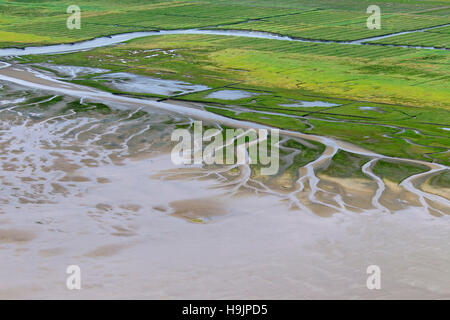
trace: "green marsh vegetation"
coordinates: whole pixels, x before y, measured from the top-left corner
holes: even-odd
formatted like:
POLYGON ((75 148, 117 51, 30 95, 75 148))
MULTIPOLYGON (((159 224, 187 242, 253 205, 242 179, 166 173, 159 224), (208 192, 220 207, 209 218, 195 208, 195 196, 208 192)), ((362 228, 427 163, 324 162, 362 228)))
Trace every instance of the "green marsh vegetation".
MULTIPOLYGON (((450 26, 445 27, 437 28, 421 32, 399 35, 392 37, 384 39, 374 41, 370 42, 373 43, 399 45, 422 46, 432 46, 442 48, 450 48, 450 26)), ((450 9, 446 9, 447 17, 450 16, 450 9)))
POLYGON ((400 48, 301 43, 262 39, 254 39, 207 35, 168 35, 137 39, 124 44, 82 52, 50 56, 28 56, 20 61, 31 63, 50 61, 55 64, 100 67, 116 72, 126 72, 172 80, 177 80, 209 86, 209 90, 171 97, 158 95, 123 92, 108 87, 108 82, 95 80, 93 75, 78 78, 72 81, 120 94, 191 101, 203 103, 208 111, 243 120, 248 120, 276 127, 308 133, 331 136, 388 156, 408 158, 450 164, 447 151, 450 141, 446 128, 450 127, 450 82, 442 80, 447 78, 450 53, 444 51, 422 50, 400 48), (209 94, 223 90, 242 90, 253 93, 251 97, 229 100, 210 98, 209 94), (305 101, 312 105, 316 101, 327 102, 330 106, 292 106, 299 102, 305 101), (150 58, 148 50, 174 50, 171 55, 153 53, 150 58))
MULTIPOLYGON (((167 99, 200 102, 206 110, 236 119, 246 120, 290 130, 333 137, 388 156, 414 159, 450 165, 448 149, 450 138, 445 128, 450 128, 450 90, 449 73, 450 55, 448 51, 424 50, 396 47, 350 45, 333 43, 307 43, 210 35, 180 35, 151 36, 121 44, 83 52, 59 55, 22 57, 20 63, 50 62, 55 64, 96 67, 116 72, 125 72, 171 80, 177 80, 209 86, 209 90, 172 96, 135 92, 124 92, 113 88, 107 80, 96 79, 94 74, 66 80, 114 93, 163 100, 167 99), (211 98, 210 94, 223 90, 239 90, 253 93, 251 97, 230 100, 211 98), (326 102, 326 106, 314 105, 315 101, 326 102)), ((82 12, 82 30, 65 29, 66 9, 70 1, 12 1, 0 1, 1 46, 20 46, 79 41, 99 36, 133 31, 196 28, 212 28, 266 31, 294 37, 342 41, 353 40, 449 23, 447 1, 381 1, 383 27, 379 30, 368 30, 365 24, 367 17, 365 11, 370 1, 293 0, 193 1, 79 1, 82 12)), ((376 42, 404 45, 425 45, 447 47, 448 26, 385 39, 376 42)), ((361 176, 360 169, 349 172, 344 171, 345 164, 351 164, 352 169, 364 164, 367 159, 339 152, 334 158, 332 165, 326 169, 329 174, 361 176)), ((77 105, 74 101, 73 107, 80 112, 97 106, 77 105)), ((389 171, 391 166, 378 165, 379 170, 389 171)))
POLYGON ((372 170, 375 174, 382 178, 388 179, 396 183, 400 183, 405 179, 412 175, 428 171, 429 169, 428 167, 420 165, 407 163, 403 162, 383 160, 379 160, 375 165, 372 170))
MULTIPOLYGON (((68 15, 65 10, 74 2, 67 0, 1 0, 0 5, 0 47, 36 45, 64 42, 68 43, 113 34, 138 31, 148 31, 170 29, 211 28, 251 30, 264 31, 303 38, 346 41, 439 25, 449 23, 448 1, 423 1, 383 0, 376 3, 382 8, 383 18, 383 27, 379 30, 368 30, 365 24, 367 18, 366 9, 372 2, 368 0, 348 0, 344 1, 322 0, 311 1, 307 0, 264 0, 260 1, 248 0, 153 0, 149 1, 131 0, 100 0, 96 1, 80 0, 75 3, 82 9, 82 28, 78 30, 69 30, 64 26, 68 15)), ((424 41, 436 46, 449 45, 441 37, 430 37, 424 41)), ((410 39, 397 38, 400 44, 409 44, 410 39)))
POLYGON ((361 169, 364 164, 371 160, 369 159, 371 158, 360 155, 340 150, 332 157, 332 161, 328 167, 320 171, 320 173, 333 177, 344 178, 353 178, 368 179, 368 177, 363 173, 361 169))
POLYGON ((430 179, 430 184, 437 187, 447 188, 450 189, 450 170, 448 170, 434 176, 430 179))

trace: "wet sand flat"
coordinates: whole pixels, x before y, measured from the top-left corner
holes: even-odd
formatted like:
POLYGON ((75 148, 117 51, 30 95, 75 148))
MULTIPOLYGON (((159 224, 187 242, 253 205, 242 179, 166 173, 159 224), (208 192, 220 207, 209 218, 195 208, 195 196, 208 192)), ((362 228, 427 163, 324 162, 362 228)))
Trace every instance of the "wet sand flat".
POLYGON ((328 219, 289 209, 273 196, 255 196, 224 198, 214 181, 180 181, 153 179, 151 173, 170 168, 167 157, 162 157, 149 161, 131 162, 124 166, 107 166, 94 169, 83 169, 86 175, 93 177, 108 176, 112 182, 100 187, 93 183, 82 198, 61 199, 58 204, 38 205, 25 205, 20 209, 8 208, 2 215, 18 230, 28 231, 8 233, 15 242, 1 243, 0 298, 161 298, 180 299, 210 298, 214 299, 235 298, 285 299, 346 298, 448 298, 450 294, 448 284, 450 280, 447 220, 428 218, 420 210, 408 209, 394 215, 386 215, 375 210, 368 214, 335 215, 328 219), (203 197, 206 193, 212 199, 226 199, 225 207, 229 214, 221 215, 203 224, 189 222, 153 208, 188 204, 189 199, 203 197), (383 289, 375 292, 365 288, 366 269, 369 264, 379 264, 383 271, 383 289), (82 270, 82 291, 70 291, 65 288, 65 268, 71 264, 78 264, 82 270), (118 230, 129 232, 126 237, 117 234, 118 230), (134 210, 126 210, 132 205, 140 205, 134 210))
MULTIPOLYGON (((437 195, 425 193, 413 184, 443 168, 436 164, 427 164, 431 171, 408 178, 395 188, 373 174, 370 166, 382 156, 324 137, 290 133, 294 136, 325 144, 324 152, 300 168, 292 190, 278 192, 256 179, 248 165, 225 167, 180 167, 171 163, 169 138, 172 129, 180 124, 189 125, 193 115, 209 116, 204 110, 166 104, 169 110, 147 108, 149 114, 134 119, 141 103, 149 108, 153 102, 109 95, 54 81, 29 72, 3 68, 0 74, 39 85, 52 86, 60 93, 70 90, 70 97, 88 96, 104 98, 103 102, 122 106, 105 114, 71 112, 45 115, 36 105, 16 110, 14 105, 0 110, 0 135, 2 192, 0 196, 0 299, 52 298, 75 299, 83 298, 222 299, 371 299, 390 298, 411 299, 422 298, 445 299, 450 297, 449 214, 436 217, 428 213, 429 201, 441 200, 437 195), (360 193, 361 180, 327 179, 335 185, 327 189, 316 170, 327 166, 340 148, 374 158, 361 169, 371 181, 370 189, 360 193), (82 271, 82 291, 71 291, 65 287, 68 265, 79 265, 82 271), (372 291, 366 288, 367 266, 377 264, 382 270, 382 290, 372 291), (350 210, 342 189, 348 189, 357 199, 350 203, 361 210, 350 210), (401 194, 404 205, 396 207, 383 200, 398 199, 401 194), (122 108, 126 101, 136 108, 122 108)), ((248 126, 253 124, 212 117, 211 122, 248 126)), ((17 92, 24 91, 16 81, 17 92)), ((34 94, 43 88, 32 87, 34 94)), ((439 204, 445 206, 445 198, 439 204)))

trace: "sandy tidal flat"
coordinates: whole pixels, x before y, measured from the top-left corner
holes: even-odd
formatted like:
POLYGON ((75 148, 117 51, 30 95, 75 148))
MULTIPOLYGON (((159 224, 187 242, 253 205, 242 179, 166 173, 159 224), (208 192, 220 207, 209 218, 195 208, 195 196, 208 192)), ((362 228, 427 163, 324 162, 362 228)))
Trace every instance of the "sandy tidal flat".
POLYGON ((450 298, 450 290, 448 217, 435 218, 413 209, 390 215, 374 211, 366 214, 339 214, 327 219, 287 208, 278 198, 271 196, 248 196, 229 198, 223 195, 216 181, 183 181, 152 179, 153 173, 171 168, 167 155, 152 160, 132 161, 123 166, 108 166, 92 169, 83 169, 82 173, 93 181, 108 177, 108 183, 87 182, 87 192, 84 196, 61 199, 57 204, 25 205, 18 209, 9 206, 0 216, 0 298, 151 298, 155 299, 236 298, 283 299, 350 298, 450 298), (171 204, 194 198, 207 198, 212 207, 220 208, 220 215, 209 217, 208 223, 193 223, 170 214, 174 209, 171 204), (82 289, 71 291, 65 287, 67 265, 78 264, 82 271, 82 289), (382 269, 382 290, 368 290, 366 286, 366 268, 374 263, 382 269))
MULTIPOLYGON (((236 192, 231 195, 223 180, 213 175, 206 179, 174 166, 170 159, 168 137, 177 124, 189 125, 194 109, 183 115, 146 108, 147 113, 104 99, 118 109, 84 110, 97 106, 82 98, 78 105, 81 111, 60 112, 70 101, 65 95, 59 102, 55 93, 38 102, 20 105, 30 97, 43 96, 38 87, 25 88, 10 82, 3 83, 6 96, 0 112, 1 187, 0 198, 0 298, 9 299, 46 298, 79 299, 83 298, 222 299, 232 298, 251 299, 374 299, 389 298, 412 299, 421 298, 450 299, 450 250, 449 215, 433 216, 417 201, 399 206, 395 212, 385 212, 385 200, 376 196, 383 181, 373 178, 365 196, 367 206, 355 212, 344 207, 325 217, 288 204, 288 192, 236 192), (82 290, 68 290, 66 286, 68 265, 78 265, 81 269, 82 290), (366 268, 377 264, 382 271, 381 290, 368 290, 366 268), (182 173, 176 177, 167 174, 174 171, 182 173)), ((313 166, 327 163, 337 150, 337 142, 316 137, 317 141, 330 143, 320 157, 299 169, 306 187, 298 193, 297 203, 305 204, 312 200, 331 205, 330 193, 345 182, 342 188, 352 190, 344 196, 364 197, 349 186, 360 184, 360 180, 328 179, 330 191, 322 190, 313 166), (308 197, 313 187, 317 198, 308 197)), ((68 90, 74 96, 89 94, 81 88, 39 77, 41 86, 54 85, 56 91, 68 90)), ((7 76, 19 77, 24 71, 9 69, 7 76)), ((411 184, 407 186, 413 196, 421 195, 411 184)), ((372 177, 369 161, 364 167, 367 176, 372 177)), ((25 82, 36 79, 25 73, 25 82)), ((363 202, 351 200, 346 205, 363 202)), ((203 173, 213 169, 204 167, 203 173)), ((340 142, 342 148, 350 149, 340 142)))

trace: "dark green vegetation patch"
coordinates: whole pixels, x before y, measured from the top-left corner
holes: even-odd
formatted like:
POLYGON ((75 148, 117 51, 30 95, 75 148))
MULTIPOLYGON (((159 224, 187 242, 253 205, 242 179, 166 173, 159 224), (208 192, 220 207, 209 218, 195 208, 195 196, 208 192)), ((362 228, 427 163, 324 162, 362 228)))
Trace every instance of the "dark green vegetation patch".
POLYGON ((373 168, 373 172, 379 177, 388 179, 396 183, 399 183, 410 176, 424 172, 429 171, 429 168, 425 166, 415 164, 411 164, 406 162, 393 161, 383 160, 379 160, 373 168))

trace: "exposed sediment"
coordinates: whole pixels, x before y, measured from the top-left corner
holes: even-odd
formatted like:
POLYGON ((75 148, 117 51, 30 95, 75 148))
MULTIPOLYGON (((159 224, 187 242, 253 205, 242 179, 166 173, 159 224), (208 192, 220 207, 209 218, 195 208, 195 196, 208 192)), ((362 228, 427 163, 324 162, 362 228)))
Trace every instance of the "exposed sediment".
MULTIPOLYGON (((290 154, 284 158, 288 168, 293 163, 292 159, 299 153, 281 144, 288 139, 296 139, 314 141, 326 146, 321 155, 298 169, 296 181, 292 181, 294 190, 284 192, 258 176, 249 164, 239 164, 217 168, 190 168, 184 173, 193 176, 212 176, 224 180, 223 187, 228 189, 229 194, 234 194, 245 189, 255 192, 276 195, 287 201, 289 207, 300 209, 307 212, 327 215, 338 212, 344 212, 350 208, 363 212, 368 208, 358 208, 344 200, 346 196, 320 187, 320 177, 316 173, 329 165, 337 152, 341 150, 370 158, 370 161, 364 164, 361 169, 364 174, 375 183, 376 189, 370 200, 371 208, 385 212, 395 211, 395 205, 388 209, 386 204, 382 204, 386 187, 384 180, 376 175, 371 169, 378 160, 398 161, 429 167, 428 171, 410 176, 399 184, 399 191, 410 194, 409 197, 416 198, 425 211, 438 215, 449 214, 450 202, 440 194, 433 194, 422 189, 416 184, 437 173, 448 169, 446 166, 414 160, 388 157, 370 152, 335 139, 285 130, 279 130, 283 139, 279 146, 290 154), (229 174, 234 171, 239 174, 229 174)), ((222 125, 247 129, 274 129, 267 126, 231 119, 205 111, 200 107, 195 108, 169 103, 119 96, 93 89, 58 81, 29 68, 13 67, 5 64, 0 71, 0 80, 7 81, 27 87, 79 98, 81 102, 85 100, 102 102, 108 104, 116 104, 134 111, 125 116, 121 121, 131 118, 137 112, 155 108, 185 117, 191 124, 194 118, 214 123, 222 130, 222 125)), ((57 132, 74 133, 74 141, 84 138, 89 145, 93 145, 107 136, 114 140, 122 123, 110 123, 108 129, 99 119, 73 118, 75 112, 70 112, 52 117, 32 125, 31 130, 42 133, 44 128, 58 123, 57 132), (99 135, 94 132, 102 126, 104 131, 99 135), (66 125, 66 131, 62 130, 66 125)), ((142 127, 127 131, 127 136, 115 142, 122 150, 108 157, 116 162, 126 155, 130 142, 149 131, 154 126, 150 123, 142 123, 142 127)), ((27 128, 29 122, 10 130, 9 134, 14 135, 15 130, 27 128)), ((14 106, 0 110, 0 112, 14 112, 14 106)), ((170 172, 170 176, 177 176, 181 172, 170 172)), ((53 97, 46 100, 52 101, 53 97)), ((333 180, 335 184, 340 182, 333 180)))

